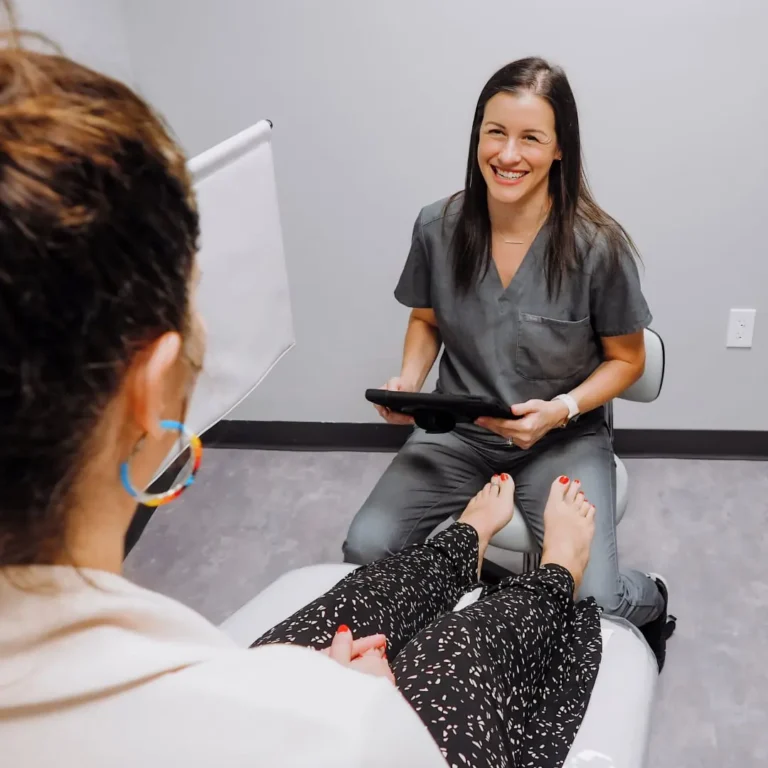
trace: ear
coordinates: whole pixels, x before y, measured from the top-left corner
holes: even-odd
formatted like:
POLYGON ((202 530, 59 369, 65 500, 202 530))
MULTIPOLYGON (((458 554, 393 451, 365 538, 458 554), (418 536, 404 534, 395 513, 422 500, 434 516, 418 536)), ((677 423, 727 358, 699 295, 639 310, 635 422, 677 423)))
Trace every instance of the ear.
POLYGON ((555 160, 560 161, 562 160, 562 152, 558 145, 554 158, 555 160))
POLYGON ((159 422, 166 416, 170 402, 174 399, 175 391, 178 386, 177 365, 182 349, 182 338, 177 332, 169 332, 160 337, 139 355, 133 364, 133 369, 129 381, 129 402, 133 418, 142 433, 154 438, 159 438, 164 434, 159 422))

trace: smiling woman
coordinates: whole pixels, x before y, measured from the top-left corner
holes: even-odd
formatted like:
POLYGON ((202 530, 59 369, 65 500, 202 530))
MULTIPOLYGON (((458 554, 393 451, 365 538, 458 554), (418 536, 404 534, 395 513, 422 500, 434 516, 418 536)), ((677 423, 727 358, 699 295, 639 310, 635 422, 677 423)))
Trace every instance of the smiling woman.
POLYGON ((576 238, 591 239, 597 230, 606 240, 605 258, 615 262, 620 255, 638 257, 637 250, 623 227, 598 206, 592 195, 583 169, 578 111, 572 90, 563 70, 537 58, 518 60, 502 68, 490 78, 480 94, 475 111, 468 156, 465 189, 453 196, 452 201, 462 200, 454 235, 454 273, 458 288, 465 292, 489 266, 492 235, 505 243, 526 247, 545 219, 549 219, 551 232, 544 256, 545 274, 549 293, 556 293, 568 269, 579 265, 581 260, 576 238))
MULTIPOLYGON (((416 430, 353 520, 344 548, 348 562, 364 563, 427 538, 436 526, 461 510, 489 472, 508 472, 516 482, 516 503, 539 542, 543 535, 543 512, 547 486, 560 474, 583 479, 598 510, 595 542, 580 596, 594 596, 603 608, 642 627, 663 665, 667 597, 664 585, 641 572, 618 570, 615 522, 615 469, 604 406, 642 376, 645 360, 643 331, 652 318, 640 287, 635 246, 623 227, 598 206, 591 194, 583 171, 578 111, 565 71, 537 57, 512 62, 495 73, 482 89, 473 114, 464 190, 423 208, 414 226, 411 249, 394 296, 411 310, 401 371, 386 388, 419 392, 442 347, 438 392, 487 396, 508 403, 516 419, 482 419, 441 436, 416 430)), ((405 417, 383 410, 384 419, 403 424, 405 417)))

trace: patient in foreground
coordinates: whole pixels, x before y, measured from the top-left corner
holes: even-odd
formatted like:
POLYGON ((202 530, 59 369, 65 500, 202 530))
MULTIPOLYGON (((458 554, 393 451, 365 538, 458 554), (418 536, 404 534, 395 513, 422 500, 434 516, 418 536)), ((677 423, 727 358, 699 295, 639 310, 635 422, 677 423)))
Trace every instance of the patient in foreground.
POLYGON ((595 602, 573 603, 588 558, 595 512, 576 481, 555 479, 546 510, 542 568, 485 590, 477 603, 453 613, 452 607, 475 583, 488 540, 512 517, 514 487, 509 476, 494 477, 469 505, 458 523, 425 543, 360 569, 247 649, 240 649, 205 619, 168 598, 136 587, 121 577, 124 536, 137 504, 121 482, 121 467, 128 462, 134 487, 146 487, 179 435, 167 427, 182 421, 203 358, 204 330, 194 308, 198 219, 184 158, 150 108, 125 86, 61 57, 27 52, 13 42, 0 53, 0 639, 0 742, 5 763, 16 766, 335 766, 561 766, 587 707, 602 650, 595 602))

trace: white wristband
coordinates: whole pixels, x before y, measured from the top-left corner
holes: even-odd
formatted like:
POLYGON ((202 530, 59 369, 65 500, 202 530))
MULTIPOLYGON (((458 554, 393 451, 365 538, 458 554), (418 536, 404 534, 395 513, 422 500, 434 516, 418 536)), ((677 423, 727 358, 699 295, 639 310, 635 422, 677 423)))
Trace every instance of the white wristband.
POLYGON ((578 416, 580 412, 578 404, 572 396, 568 394, 560 394, 555 397, 554 400, 559 400, 566 404, 568 411, 568 415, 566 424, 578 416))

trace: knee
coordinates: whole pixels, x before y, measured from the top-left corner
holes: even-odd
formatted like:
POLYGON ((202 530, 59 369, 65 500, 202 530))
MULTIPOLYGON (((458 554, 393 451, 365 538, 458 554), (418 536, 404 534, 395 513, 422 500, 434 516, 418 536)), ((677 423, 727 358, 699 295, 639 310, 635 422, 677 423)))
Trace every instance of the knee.
POLYGON ((343 547, 344 561, 352 564, 365 565, 388 556, 399 550, 397 531, 394 522, 385 510, 371 509, 364 506, 350 525, 343 547))
POLYGON ((605 614, 615 616, 623 616, 625 607, 625 600, 619 584, 614 585, 608 584, 587 584, 586 582, 581 585, 577 599, 581 600, 590 597, 592 597, 600 608, 602 608, 605 614))

